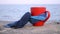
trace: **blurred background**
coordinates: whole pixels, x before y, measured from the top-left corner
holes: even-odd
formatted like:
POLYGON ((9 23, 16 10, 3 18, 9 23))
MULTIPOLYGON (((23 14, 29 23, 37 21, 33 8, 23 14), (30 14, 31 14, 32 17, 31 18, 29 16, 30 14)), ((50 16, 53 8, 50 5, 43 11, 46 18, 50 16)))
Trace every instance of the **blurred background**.
POLYGON ((37 6, 42 7, 40 6, 45 7, 46 7, 46 10, 50 11, 51 15, 50 19, 47 21, 60 21, 60 17, 59 19, 60 15, 59 12, 60 14, 60 1, 59 3, 60 0, 0 0, 0 21, 16 21, 20 19, 21 18, 20 15, 24 13, 20 13, 21 11, 26 12, 30 12, 30 8, 34 6, 37 6))

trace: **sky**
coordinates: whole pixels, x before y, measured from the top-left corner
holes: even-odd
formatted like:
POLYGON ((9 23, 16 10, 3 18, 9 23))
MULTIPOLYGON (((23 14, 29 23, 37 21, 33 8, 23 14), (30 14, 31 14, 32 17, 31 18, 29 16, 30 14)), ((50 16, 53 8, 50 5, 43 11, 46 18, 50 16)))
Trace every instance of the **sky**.
MULTIPOLYGON (((40 6, 41 4, 52 4, 52 5, 46 5, 47 9, 49 9, 50 12, 52 13, 52 18, 51 19, 53 19, 54 18, 55 21, 57 19, 58 20, 59 17, 57 17, 57 16, 59 16, 59 13, 60 13, 60 8, 57 7, 60 7, 60 0, 0 0, 0 4, 23 4, 24 6, 23 7, 21 6, 20 8, 17 6, 17 10, 18 8, 21 9, 21 7, 22 7, 22 9, 25 9, 27 7, 25 6, 26 4, 29 4, 30 5, 30 4, 38 4, 40 6), (53 5, 53 4, 56 4, 56 5, 53 5), (54 14, 54 11, 56 14, 54 14), (25 8, 23 8, 23 7, 25 7, 25 8), (57 8, 55 9, 55 8, 57 8), (56 9, 58 9, 56 10, 56 9), (59 11, 57 12, 57 11, 59 11), (56 15, 58 15, 56 16, 56 15), (24 4, 25 4, 25 5, 24 4), (58 4, 58 5, 57 4, 58 4), (57 6, 56 6, 57 5, 57 6), (56 16, 56 17, 55 16, 56 16), (54 18, 55 17, 55 18, 54 18)), ((13 15, 9 14, 10 11, 10 9, 6 9, 6 8, 9 8, 9 6, 5 7, 5 5, 3 5, 4 7, 1 7, 1 5, 0 5, 0 11, 1 11, 0 13, 0 19, 2 19, 2 20, 18 20, 20 17, 16 17, 17 14, 19 16, 18 14, 20 12, 16 13, 16 15, 13 16, 13 15), (8 15, 11 15, 6 17, 6 16, 3 16, 7 14, 3 14, 3 12, 5 13, 6 12, 8 15), (7 11, 4 11, 4 10, 7 10, 7 11), (8 10, 9 12, 7 13, 8 10), (2 10, 2 11, 1 11, 2 10), (2 13, 1 12, 2 12, 2 13), (2 14, 2 15, 1 14, 2 14), (9 19, 8 19, 9 18, 9 19)), ((12 10, 12 12, 10 13, 15 14, 14 11, 15 9, 12 10)), ((15 8, 16 6, 10 8, 15 8)), ((42 5, 42 6, 45 6, 45 5, 42 5)), ((28 6, 28 7, 30 7, 28 6)), ((27 8, 28 9, 28 8, 27 8)), ((24 10, 25 11, 25 10, 24 10)), ((28 11, 28 10, 27 10, 28 11)))
POLYGON ((60 4, 60 0, 0 0, 0 4, 60 4))

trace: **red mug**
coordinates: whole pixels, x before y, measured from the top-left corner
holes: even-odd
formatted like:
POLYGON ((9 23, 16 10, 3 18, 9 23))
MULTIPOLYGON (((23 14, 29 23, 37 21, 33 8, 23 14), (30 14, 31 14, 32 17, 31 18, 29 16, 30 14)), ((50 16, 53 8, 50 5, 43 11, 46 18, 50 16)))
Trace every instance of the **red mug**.
POLYGON ((32 16, 36 16, 45 12, 46 12, 46 8, 44 7, 32 7, 31 10, 31 14, 32 16))
POLYGON ((33 16, 37 16, 43 13, 47 12, 48 15, 45 20, 41 20, 36 22, 36 23, 33 24, 33 26, 43 26, 45 22, 49 19, 50 15, 50 12, 45 10, 47 9, 44 7, 32 7, 31 10, 31 15, 33 16))

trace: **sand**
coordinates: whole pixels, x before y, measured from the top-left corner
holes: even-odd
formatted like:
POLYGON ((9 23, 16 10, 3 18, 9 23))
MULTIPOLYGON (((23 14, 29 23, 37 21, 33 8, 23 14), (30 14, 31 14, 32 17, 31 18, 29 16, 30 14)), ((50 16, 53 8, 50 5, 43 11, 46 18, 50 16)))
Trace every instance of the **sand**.
POLYGON ((31 25, 32 24, 28 24, 23 27, 24 28, 15 29, 11 28, 7 28, 3 27, 3 25, 7 23, 1 23, 0 21, 1 26, 0 24, 0 29, 2 27, 2 30, 0 30, 0 34, 60 34, 60 24, 46 24, 43 26, 36 27, 31 25))

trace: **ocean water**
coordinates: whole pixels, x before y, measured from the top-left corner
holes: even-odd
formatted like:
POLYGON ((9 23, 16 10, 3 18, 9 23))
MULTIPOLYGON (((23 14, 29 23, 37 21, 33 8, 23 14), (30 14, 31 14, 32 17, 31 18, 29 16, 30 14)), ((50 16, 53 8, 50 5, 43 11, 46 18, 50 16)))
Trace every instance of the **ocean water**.
POLYGON ((50 13, 51 15, 49 20, 54 20, 59 21, 60 19, 60 4, 37 4, 25 5, 20 5, 16 4, 18 5, 13 4, 15 5, 8 4, 10 5, 3 4, 5 5, 0 4, 0 21, 15 21, 19 20, 21 16, 19 15, 21 15, 25 12, 30 12, 30 8, 35 6, 39 7, 37 6, 42 7, 40 6, 46 7, 46 10, 50 11, 50 13), (21 13, 22 10, 23 13, 21 13))

